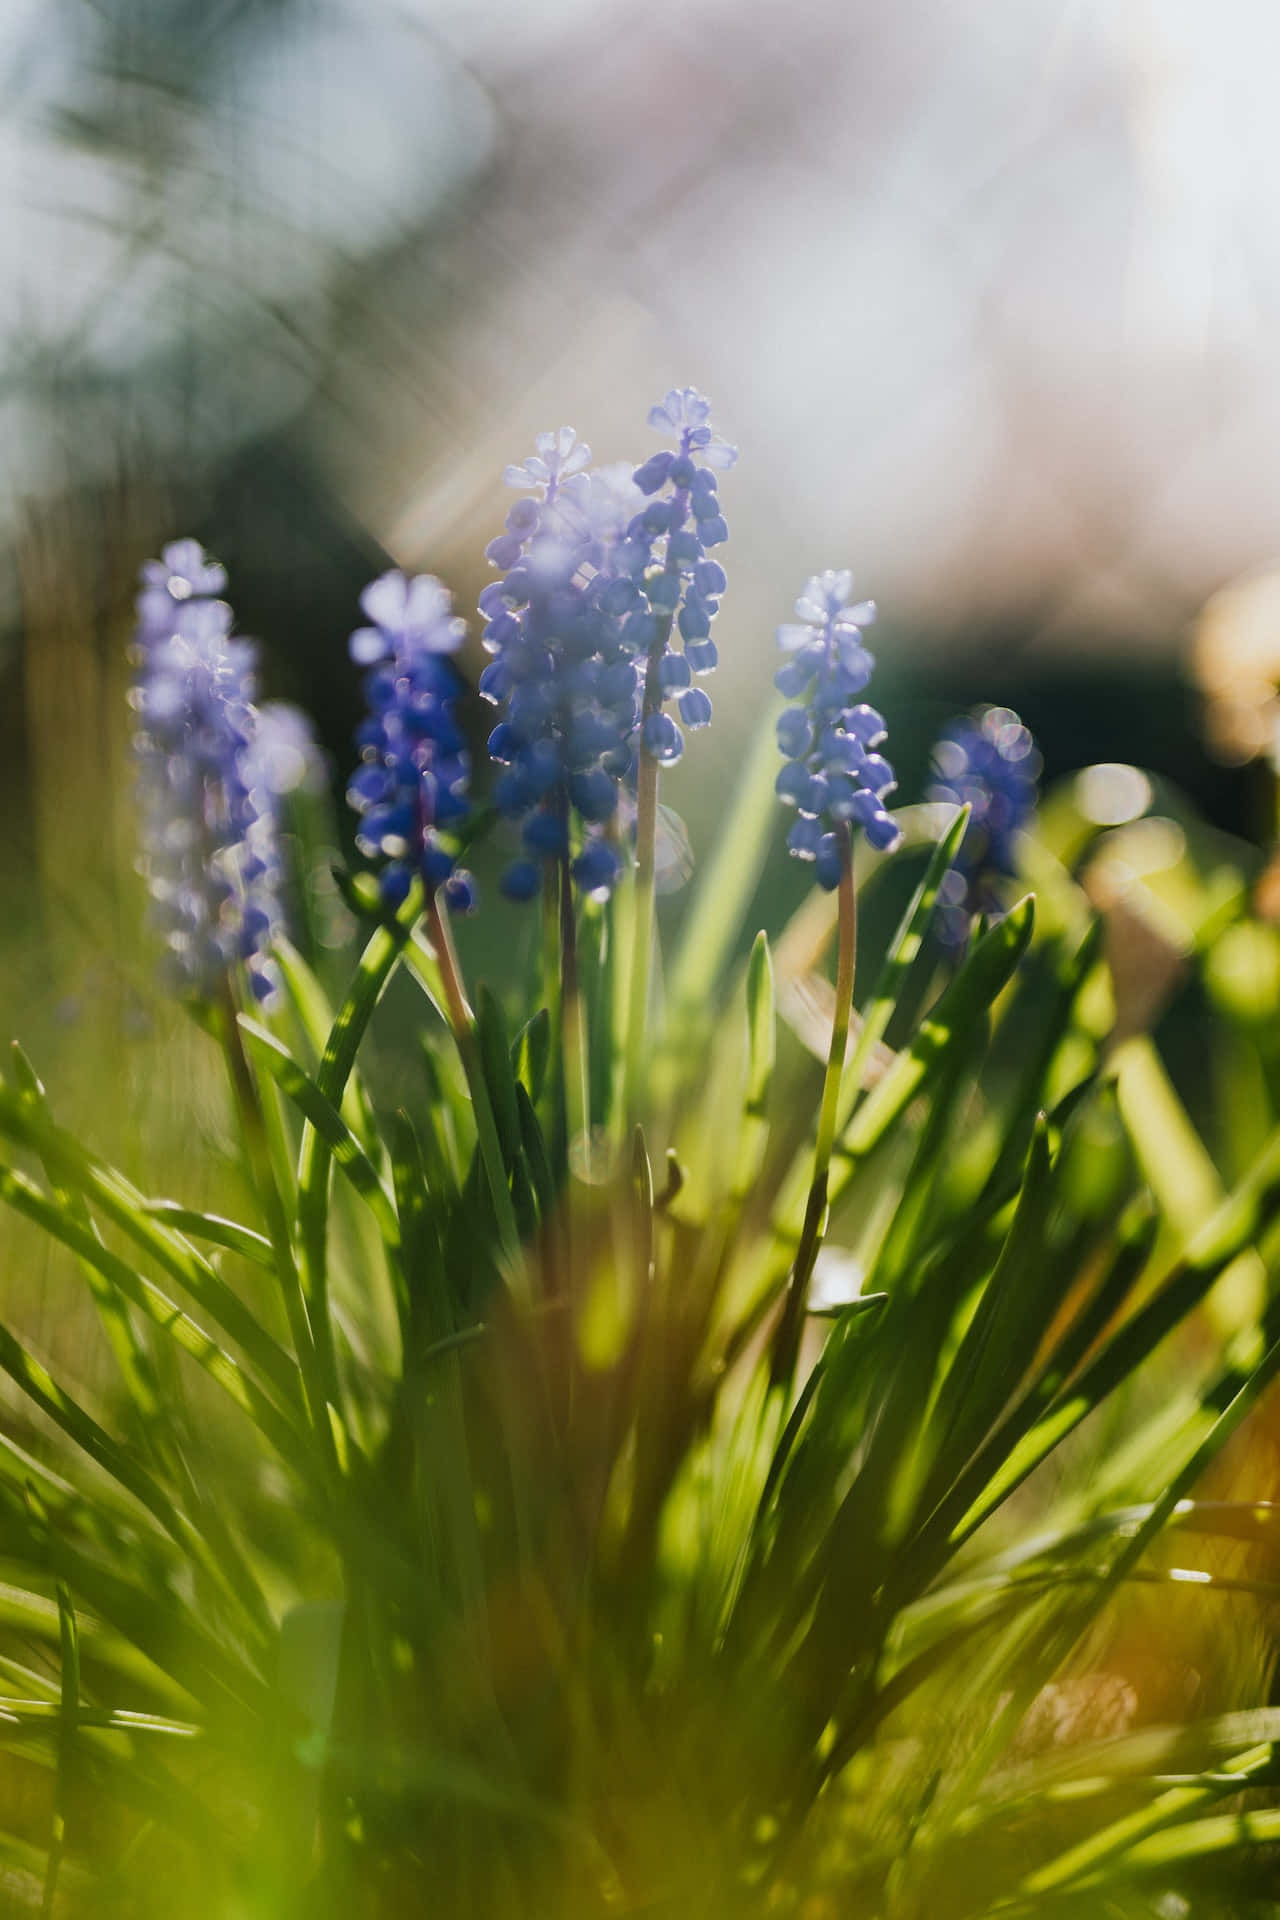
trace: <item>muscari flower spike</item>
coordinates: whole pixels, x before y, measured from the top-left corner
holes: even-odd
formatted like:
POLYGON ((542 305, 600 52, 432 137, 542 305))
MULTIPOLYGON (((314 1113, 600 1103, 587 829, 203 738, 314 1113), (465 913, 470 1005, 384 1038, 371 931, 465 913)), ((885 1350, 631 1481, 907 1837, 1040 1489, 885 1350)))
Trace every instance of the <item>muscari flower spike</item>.
POLYGON ((453 709, 463 684, 451 658, 465 639, 465 622, 453 614, 450 593, 429 574, 409 578, 394 568, 373 581, 361 594, 360 604, 370 623, 352 633, 348 647, 353 661, 367 668, 364 690, 368 714, 356 735, 361 760, 348 785, 346 798, 359 817, 355 844, 365 856, 384 861, 379 882, 383 902, 393 911, 402 904, 416 875, 429 896, 439 889, 454 910, 469 911, 475 904, 475 886, 442 836, 468 815, 469 753, 453 709))
POLYGON ((130 698, 139 720, 135 740, 144 873, 153 899, 153 918, 166 942, 166 977, 176 992, 206 999, 215 994, 236 963, 243 963, 254 995, 266 1000, 277 986, 268 948, 280 920, 274 799, 259 743, 254 694, 254 650, 246 640, 231 638, 232 612, 219 596, 226 583, 226 572, 193 540, 181 540, 142 567, 135 646, 139 669, 130 698))
POLYGON ((874 708, 858 701, 873 672, 874 660, 863 643, 863 630, 875 619, 875 606, 868 601, 851 604, 852 574, 833 570, 811 578, 796 604, 797 622, 778 627, 778 644, 790 656, 774 678, 780 692, 799 703, 786 709, 777 721, 778 746, 788 762, 776 780, 777 795, 800 814, 786 843, 793 856, 814 862, 817 881, 830 891, 839 884, 841 865, 838 826, 861 827, 872 847, 890 852, 901 841, 898 827, 882 802, 897 787, 892 767, 876 749, 887 736, 883 718, 874 708))
POLYGON ((710 697, 692 682, 716 668, 718 655, 710 629, 728 580, 722 566, 709 553, 729 538, 718 499, 716 472, 734 466, 738 452, 711 429, 711 404, 697 389, 672 389, 648 413, 649 427, 677 438, 677 449, 657 452, 634 473, 635 484, 651 500, 630 531, 633 544, 644 551, 643 566, 633 574, 634 595, 628 624, 629 638, 645 668, 645 709, 642 725, 643 749, 664 765, 676 762, 683 752, 683 736, 665 704, 674 695, 680 720, 688 729, 708 726, 713 712, 710 697))
POLYGON ((1030 731, 1010 708, 987 706, 952 721, 937 741, 932 758, 935 778, 925 797, 932 802, 971 806, 971 817, 957 859, 941 883, 937 924, 941 940, 950 947, 961 947, 968 938, 975 914, 998 914, 1001 904, 1001 883, 1017 875, 1016 838, 1034 811, 1042 762, 1030 731))
POLYGON ((539 891, 543 861, 570 859, 571 878, 581 891, 601 898, 610 892, 624 867, 615 827, 620 784, 633 766, 639 683, 627 621, 637 597, 631 579, 643 566, 647 550, 630 532, 643 500, 625 470, 588 471, 591 451, 566 427, 537 437, 535 456, 506 470, 507 483, 527 494, 507 514, 506 531, 489 544, 486 557, 504 573, 481 594, 485 647, 495 656, 480 678, 481 695, 506 709, 488 742, 490 754, 503 769, 493 793, 500 812, 521 823, 522 852, 503 876, 502 888, 511 899, 527 900, 539 891))

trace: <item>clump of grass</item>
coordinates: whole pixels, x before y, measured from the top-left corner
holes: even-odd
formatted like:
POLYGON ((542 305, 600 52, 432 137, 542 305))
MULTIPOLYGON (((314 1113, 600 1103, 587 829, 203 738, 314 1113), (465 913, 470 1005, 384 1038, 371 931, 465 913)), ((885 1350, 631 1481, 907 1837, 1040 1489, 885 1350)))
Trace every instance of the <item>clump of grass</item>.
MULTIPOLYGON (((1264 1295, 1186 1369, 1169 1364, 1169 1342, 1280 1250, 1280 1133, 1263 1128, 1239 1177, 1189 1233, 1149 1191, 1153 1164, 1174 1184, 1186 1121, 1153 1052, 1108 1053, 1107 972, 1082 894, 1042 848, 1049 914, 1025 897, 957 944, 952 873, 968 827, 963 808, 901 809, 890 824, 914 885, 895 931, 852 980, 862 864, 830 786, 813 805, 834 887, 735 962, 768 827, 769 750, 760 750, 701 881, 660 997, 618 838, 574 898, 568 838, 547 843, 545 970, 503 1001, 463 980, 442 894, 457 854, 403 877, 405 832, 395 830, 395 887, 344 882, 366 942, 336 1009, 298 950, 254 923, 253 968, 280 989, 262 1005, 224 954, 195 1008, 223 1062, 241 1143, 244 1204, 234 1218, 154 1197, 58 1124, 56 1105, 19 1049, 0 1085, 0 1197, 63 1247, 103 1318, 120 1385, 110 1410, 83 1406, 2 1323, 0 1365, 34 1407, 30 1437, 0 1437, 0 1740, 7 1780, 0 1839, 13 1900, 72 1915, 821 1915, 1168 1914, 1230 1868, 1229 1912, 1266 1895, 1279 1715, 1267 1706, 1152 1722, 1107 1647, 1135 1597, 1220 1608, 1222 1626, 1272 1588, 1221 1553, 1268 1539, 1270 1508, 1204 1496, 1203 1479, 1280 1368, 1280 1323, 1264 1295), (360 1068, 377 1005, 397 973, 420 992, 414 1098, 384 1111, 360 1068), (792 1035, 831 1001, 812 956, 836 935, 835 1010, 812 1059, 792 1035)), ((656 769, 640 832, 657 832, 656 769)))

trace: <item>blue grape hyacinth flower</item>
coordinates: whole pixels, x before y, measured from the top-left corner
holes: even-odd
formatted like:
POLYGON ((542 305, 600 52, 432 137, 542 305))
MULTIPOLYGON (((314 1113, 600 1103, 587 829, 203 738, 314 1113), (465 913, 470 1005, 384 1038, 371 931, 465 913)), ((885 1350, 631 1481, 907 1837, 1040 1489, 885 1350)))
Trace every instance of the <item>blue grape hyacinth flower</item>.
POLYGON ((644 750, 662 764, 673 764, 683 753, 683 735, 665 705, 673 698, 681 724, 692 729, 709 725, 713 709, 707 692, 692 682, 714 670, 719 656, 710 630, 728 581, 724 568, 710 553, 729 538, 718 497, 716 471, 733 467, 738 451, 712 430, 710 401, 694 388, 672 389, 649 411, 649 427, 676 437, 677 447, 655 454, 634 472, 635 484, 650 501, 629 530, 633 548, 644 556, 633 576, 628 634, 645 674, 642 740, 644 750))
POLYGON ((150 638, 165 639, 188 624, 208 617, 200 612, 201 605, 223 594, 228 581, 225 568, 206 554, 198 541, 188 537, 166 544, 159 560, 146 561, 140 570, 140 590, 135 601, 138 643, 143 644, 150 638))
POLYGON ((1042 762, 1031 733, 1015 712, 1005 707, 985 707, 951 721, 935 745, 932 758, 934 779, 925 796, 931 802, 970 806, 971 816, 956 862, 941 883, 937 924, 943 944, 960 948, 968 938, 975 914, 997 914, 1001 906, 1001 884, 1017 875, 1016 839, 1034 812, 1042 762))
POLYGON ((620 784, 633 767, 639 706, 635 647, 629 626, 638 600, 634 579, 649 551, 633 530, 644 500, 624 470, 588 471, 591 451, 566 427, 538 436, 533 457, 506 470, 506 482, 526 495, 507 514, 506 529, 487 548, 487 557, 503 574, 481 594, 485 646, 494 657, 479 680, 481 694, 505 711, 489 737, 490 756, 502 767, 493 795, 500 812, 520 824, 522 849, 500 883, 508 897, 525 901, 539 892, 545 862, 567 863, 574 884, 589 896, 606 897, 624 868, 616 827, 620 784))
POLYGON ((777 723, 778 745, 787 762, 775 782, 778 797, 800 815, 788 834, 787 847, 795 857, 814 863, 817 881, 830 891, 839 884, 841 866, 838 827, 861 828, 871 846, 889 852, 900 842, 900 831, 883 801, 897 787, 893 769, 877 749, 887 736, 883 717, 859 698, 870 680, 875 661, 863 642, 863 631, 876 617, 872 601, 850 604, 852 573, 830 570, 810 579, 796 604, 797 622, 778 627, 778 644, 789 657, 774 679, 778 689, 796 703, 784 710, 777 723))
POLYGON ((407 576, 394 568, 370 583, 359 602, 370 623, 350 635, 350 657, 368 670, 363 683, 368 715, 356 733, 361 759, 347 787, 347 800, 359 817, 356 845, 367 857, 381 860, 380 889, 384 904, 393 911, 404 902, 417 876, 430 897, 438 888, 453 909, 467 912, 475 903, 475 886, 444 837, 467 816, 470 758, 454 706, 464 686, 451 658, 465 639, 466 623, 453 613, 450 592, 432 575, 407 576))
POLYGON ((227 574, 191 539, 166 546, 162 559, 142 568, 135 643, 138 671, 130 699, 139 720, 135 737, 143 869, 153 900, 152 916, 165 941, 167 981, 177 992, 206 1000, 218 994, 235 964, 243 962, 254 995, 268 999, 277 985, 268 950, 280 918, 273 795, 258 744, 253 647, 231 634, 232 610, 220 596, 227 574))

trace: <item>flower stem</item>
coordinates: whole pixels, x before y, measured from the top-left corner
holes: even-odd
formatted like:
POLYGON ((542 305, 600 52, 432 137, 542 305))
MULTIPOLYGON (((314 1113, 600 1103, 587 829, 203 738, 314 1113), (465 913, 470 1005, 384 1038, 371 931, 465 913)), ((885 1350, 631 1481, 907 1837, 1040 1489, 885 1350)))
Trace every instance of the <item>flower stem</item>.
POLYGON ((559 926, 562 1038, 568 1140, 571 1157, 575 1145, 580 1153, 590 1155, 590 1112, 587 1076, 587 1057, 577 951, 577 932, 569 860, 567 849, 558 859, 559 926))
POLYGON ((339 1412, 336 1380, 327 1379, 310 1319, 293 1248, 288 1217, 272 1159, 270 1133, 258 1085, 243 1045, 235 998, 229 978, 224 978, 217 1007, 222 1043, 248 1163, 267 1230, 312 1425, 329 1466, 338 1466, 329 1411, 339 1412))
POLYGON ((626 1050, 624 1111, 628 1125, 640 1117, 640 1088, 647 1035, 654 914, 659 762, 644 746, 644 723, 662 708, 660 672, 673 621, 669 615, 660 620, 649 651, 639 731, 637 786, 636 865, 631 971, 629 985, 629 1013, 626 1050))
POLYGON ((467 998, 446 909, 435 890, 428 891, 426 914, 429 941, 434 951, 449 1024, 468 1085, 477 1133, 477 1144, 493 1200, 495 1216, 504 1252, 514 1264, 520 1260, 520 1242, 498 1130, 475 1034, 474 1014, 467 998))
POLYGON ((829 1168, 834 1145, 853 1000, 856 955, 857 907, 853 876, 852 835, 847 822, 836 827, 840 856, 838 947, 835 1006, 814 1155, 814 1169, 799 1243, 772 1349, 770 1385, 783 1387, 789 1395, 795 1371, 809 1285, 826 1226, 829 1168))

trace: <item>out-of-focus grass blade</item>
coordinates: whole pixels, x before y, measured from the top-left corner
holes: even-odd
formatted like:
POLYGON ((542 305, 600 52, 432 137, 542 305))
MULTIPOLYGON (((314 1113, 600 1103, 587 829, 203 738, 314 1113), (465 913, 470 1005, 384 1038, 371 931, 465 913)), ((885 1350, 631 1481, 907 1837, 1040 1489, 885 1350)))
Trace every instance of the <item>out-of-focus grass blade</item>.
MULTIPOLYGON (((421 910, 421 889, 415 886, 396 920, 377 926, 360 956, 352 983, 325 1039, 314 1083, 323 1099, 341 1115, 347 1102, 347 1089, 354 1072, 357 1052, 378 1002, 407 946, 415 917, 421 910)), ((310 1120, 305 1120, 300 1141, 297 1178, 297 1261, 300 1281, 323 1370, 330 1380, 337 1378, 328 1295, 328 1221, 330 1142, 310 1120)), ((362 1113, 366 1104, 358 1094, 362 1113)))
MULTIPOLYGON (((1162 1209, 1177 1234, 1185 1240, 1195 1233, 1223 1201, 1223 1186, 1216 1169, 1168 1077, 1151 1037, 1142 1034, 1129 1039, 1117 1052, 1114 1063, 1120 1108, 1144 1173, 1162 1209)), ((1229 1335, 1257 1321, 1266 1297, 1266 1277, 1256 1257, 1245 1253, 1237 1270, 1211 1306, 1219 1332, 1229 1335)))
MULTIPOLYGON (((666 1059, 676 1062, 688 1042, 690 1030, 702 1021, 758 881, 765 845, 775 821, 776 803, 774 788, 779 765, 776 738, 776 712, 764 715, 726 816, 733 821, 733 831, 722 835, 712 859, 702 867, 669 978, 666 1059)), ((654 1089, 662 1097, 662 1085, 654 1089)))
POLYGON ((222 1216, 207 1214, 170 1200, 149 1200, 144 1203, 147 1214, 189 1237, 204 1240, 236 1255, 261 1268, 274 1272, 275 1264, 270 1242, 265 1235, 222 1216))
MULTIPOLYGON (((279 963, 289 999, 315 1058, 317 1078, 327 1054, 338 1019, 320 982, 306 961, 287 939, 277 936, 273 942, 273 954, 279 963)), ((360 1075, 354 1064, 348 1072, 340 1097, 334 1100, 344 1118, 371 1157, 376 1153, 377 1139, 371 1106, 360 1075)))
MULTIPOLYGON (((160 1390, 153 1356, 131 1319, 126 1304, 99 1267, 82 1260, 81 1267, 125 1385, 144 1429, 153 1430, 160 1406, 160 1390)), ((20 1044, 14 1041, 10 1052, 19 1097, 27 1102, 44 1123, 51 1124, 53 1118, 45 1090, 20 1044)), ((55 1170, 45 1163, 45 1171, 59 1198, 88 1234, 96 1238, 98 1233, 83 1197, 70 1183, 59 1184, 55 1170)))
POLYGON ((449 1309, 446 1277, 443 1271, 435 1211, 430 1203, 420 1140, 408 1114, 402 1110, 394 1115, 391 1124, 391 1167, 402 1239, 403 1297, 398 1302, 406 1352, 416 1337, 427 1342, 454 1329, 449 1309))
MULTIPOLYGON (((244 1599, 190 1519, 178 1509, 155 1477, 120 1446, 39 1364, 4 1325, 0 1323, 0 1367, 92 1461, 133 1496, 233 1604, 239 1617, 244 1618, 244 1599)), ((59 1544, 60 1555, 68 1551, 64 1542, 59 1544)))
MULTIPOLYGON (((58 1581, 56 1587, 60 1634, 60 1698, 58 1708, 59 1732, 52 1828, 42 1899, 42 1916, 52 1915, 66 1838, 66 1819, 75 1763, 80 1704, 80 1670, 78 1628, 70 1594, 64 1581, 58 1581)), ((32 1703, 38 1712, 47 1703, 32 1703)))
POLYGON ((279 1388, 291 1405, 301 1405, 300 1377, 296 1363, 270 1335, 252 1311, 183 1236, 151 1212, 151 1204, 123 1176, 90 1153, 62 1129, 39 1121, 0 1081, 0 1131, 35 1152, 60 1181, 69 1180, 97 1210, 142 1247, 253 1360, 261 1373, 279 1388))
POLYGON ((399 1225, 392 1200, 383 1186, 376 1169, 335 1106, 274 1036, 246 1015, 240 1015, 238 1023, 254 1055, 324 1141, 341 1171, 372 1211, 386 1244, 393 1249, 399 1245, 399 1225))
POLYGON ((487 987, 480 985, 476 1004, 476 1031, 483 1069, 500 1141, 504 1163, 508 1170, 516 1163, 520 1152, 520 1124, 510 1040, 504 1015, 497 1000, 487 987))
POLYGON ((733 1202, 741 1202, 752 1189, 762 1163, 768 1135, 768 1103, 775 1063, 776 1037, 772 963, 767 936, 761 930, 753 945, 746 974, 747 1068, 740 1131, 731 1192, 733 1202))
POLYGON ((1065 1386, 1043 1416, 1014 1447, 959 1526, 961 1534, 968 1534, 1108 1395, 1129 1378, 1161 1341, 1195 1308, 1230 1264, 1252 1246, 1280 1212, 1280 1137, 1276 1136, 1239 1188, 1194 1239, 1189 1250, 1155 1296, 1123 1323, 1079 1376, 1065 1386))
POLYGON ((1274 1760, 1272 1743, 1250 1748, 1226 1761, 1219 1770, 1226 1779, 1173 1788, 1143 1808, 1112 1823, 1026 1878, 1020 1891, 1035 1898, 1075 1885, 1087 1885, 1096 1881, 1105 1862, 1131 1869, 1143 1865, 1162 1866, 1187 1855, 1218 1851, 1233 1844, 1253 1844, 1280 1836, 1280 1810, 1270 1809, 1258 1816, 1236 1814, 1187 1823, 1188 1813, 1228 1791, 1239 1791, 1248 1786, 1251 1776, 1270 1769, 1274 1760))
MULTIPOLYGON (((1115 1250, 1094 1293, 1025 1386, 1015 1405, 961 1471, 913 1544, 912 1560, 928 1560, 932 1552, 943 1550, 943 1544, 994 1480, 1015 1446, 1036 1423, 1095 1340, 1117 1312, 1141 1276, 1154 1245, 1158 1221, 1152 1204, 1139 1195, 1120 1224, 1115 1250)), ((956 1548, 968 1534, 961 1532, 951 1542, 956 1548)), ((995 1508, 983 1505, 984 1518, 995 1508)))
MULTIPOLYGON (((513 1207, 500 1135, 475 1027, 470 1027, 453 1034, 467 1083, 478 1151, 492 1202, 492 1215, 502 1252, 503 1271, 508 1283, 518 1283, 523 1270, 520 1234, 513 1207)), ((439 1011, 443 1004, 438 961, 428 942, 416 935, 406 950, 406 963, 415 982, 439 1011)), ((511 1073, 508 1057, 506 1071, 511 1073)))
POLYGON ((516 1037, 512 1050, 512 1063, 515 1074, 522 1083, 535 1107, 541 1099, 550 1055, 551 1033, 550 1017, 547 1008, 541 1008, 525 1025, 516 1037))
POLYGON ((1113 1062, 1121 1111, 1134 1141, 1143 1172, 1162 1209, 1180 1234, 1190 1236, 1206 1221, 1223 1200, 1222 1185, 1215 1168, 1169 1080, 1150 1037, 1143 1035, 1130 1039, 1117 1051, 1113 1062))
POLYGON ((522 1152, 528 1169, 540 1216, 544 1223, 552 1217, 556 1199, 555 1182, 550 1153, 534 1106, 533 1097, 521 1080, 516 1086, 522 1152))
POLYGON ((245 1371, 166 1295, 88 1232, 70 1211, 45 1195, 24 1175, 0 1162, 0 1198, 74 1252, 82 1263, 93 1267, 123 1296, 141 1310, 208 1374, 254 1422, 282 1456, 305 1475, 309 1462, 299 1433, 245 1371))
MULTIPOLYGON (((150 1651, 142 1640, 119 1630, 109 1610, 100 1609, 68 1564, 69 1585, 93 1606, 92 1616, 79 1622, 83 1654, 95 1667, 152 1699, 166 1700, 177 1713, 189 1713, 201 1689, 182 1680, 166 1662, 171 1646, 163 1635, 153 1640, 150 1651)), ((47 1594, 0 1581, 0 1626, 34 1644, 52 1649, 59 1641, 59 1623, 56 1604, 47 1594)))

